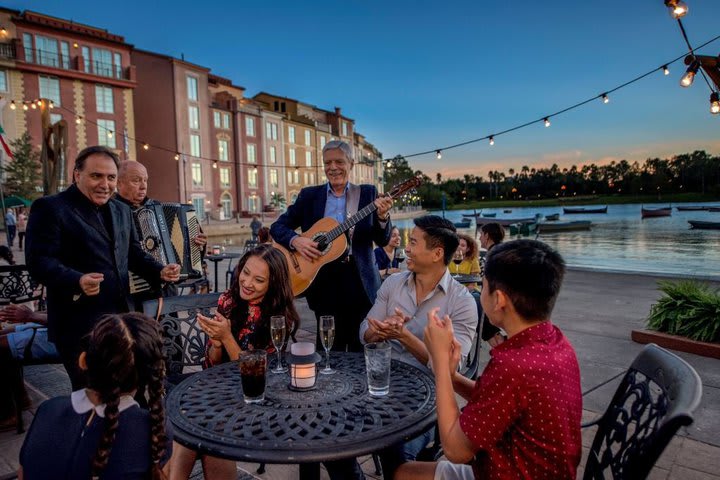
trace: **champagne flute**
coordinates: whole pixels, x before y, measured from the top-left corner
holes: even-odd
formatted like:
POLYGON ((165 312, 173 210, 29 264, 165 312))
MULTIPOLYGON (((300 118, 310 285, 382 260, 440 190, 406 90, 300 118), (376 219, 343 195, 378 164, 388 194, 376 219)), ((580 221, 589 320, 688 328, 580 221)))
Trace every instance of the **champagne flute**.
POLYGON ((327 316, 320 316, 321 339, 323 347, 326 353, 326 367, 319 372, 323 374, 333 374, 337 372, 331 368, 329 362, 329 352, 333 344, 335 335, 335 327, 334 316, 326 315, 327 316))
POLYGON ((455 274, 459 276, 459 267, 461 263, 462 263, 464 259, 464 255, 462 251, 458 248, 454 254, 452 260, 455 265, 455 274))
POLYGON ((285 317, 281 315, 277 316, 271 316, 270 322, 272 343, 276 350, 278 359, 276 367, 271 370, 272 373, 282 373, 287 372, 287 367, 282 365, 281 354, 281 350, 285 344, 286 336, 286 326, 285 317))

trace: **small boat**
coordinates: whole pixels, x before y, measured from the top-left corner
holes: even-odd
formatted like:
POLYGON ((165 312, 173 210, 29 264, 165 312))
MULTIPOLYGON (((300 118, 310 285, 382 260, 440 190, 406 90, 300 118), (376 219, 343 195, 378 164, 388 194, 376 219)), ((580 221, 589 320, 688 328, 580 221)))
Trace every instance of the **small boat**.
POLYGON ((482 217, 489 218, 495 218, 497 214, 498 213, 495 212, 491 213, 484 213, 483 212, 482 217))
POLYGON ((710 212, 720 212, 720 207, 706 207, 706 210, 710 212))
POLYGON ((510 209, 507 209, 503 210, 503 213, 512 213, 512 210, 510 209))
POLYGON ((518 223, 509 225, 509 229, 510 235, 529 235, 535 232, 537 228, 538 224, 536 221, 531 223, 518 223))
POLYGON ((608 206, 603 207, 590 208, 586 207, 563 207, 563 212, 566 214, 602 214, 607 213, 608 206))
POLYGON ((710 230, 708 229, 716 230, 720 230, 720 222, 699 221, 697 220, 689 220, 688 222, 691 226, 691 228, 696 229, 701 229, 710 230))
POLYGON ((513 224, 517 224, 532 223, 537 221, 537 217, 517 218, 490 218, 476 217, 476 224, 479 226, 489 223, 497 223, 504 227, 508 227, 513 224))
POLYGON ((556 214, 545 215, 545 220, 548 221, 555 221, 559 220, 560 214, 558 213, 554 213, 556 214))
POLYGON ((471 220, 468 219, 460 222, 453 222, 454 226, 457 228, 470 228, 471 220))
POLYGON ((653 208, 649 208, 641 207, 641 218, 664 217, 671 216, 672 210, 672 206, 667 207, 653 208))
POLYGON ((462 214, 462 217, 466 219, 473 219, 477 217, 479 215, 477 214, 462 214))
POLYGON ((542 223, 538 224, 538 233, 550 233, 572 231, 590 230, 592 224, 591 221, 585 220, 579 221, 562 222, 542 223))
POLYGON ((676 206, 675 208, 679 211, 703 211, 708 209, 708 207, 702 206, 676 206))

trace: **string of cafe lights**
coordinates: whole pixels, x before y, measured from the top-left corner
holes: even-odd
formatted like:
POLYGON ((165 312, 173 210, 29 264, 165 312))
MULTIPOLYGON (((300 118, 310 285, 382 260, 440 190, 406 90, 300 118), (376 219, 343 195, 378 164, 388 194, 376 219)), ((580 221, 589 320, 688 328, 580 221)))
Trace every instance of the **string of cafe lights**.
MULTIPOLYGON (((604 92, 552 113, 510 128, 477 138, 450 145, 418 152, 406 155, 399 155, 394 158, 411 158, 435 153, 437 159, 442 159, 443 152, 471 144, 487 140, 490 146, 494 145, 497 137, 541 122, 546 128, 551 126, 550 119, 595 101, 600 101, 604 104, 610 103, 610 94, 639 81, 659 71, 667 77, 670 73, 669 66, 685 58, 689 54, 685 53, 630 80, 604 92)), ((684 87, 690 86, 699 66, 695 66, 693 62, 680 80, 680 85, 684 87)), ((710 87, 713 92, 711 96, 711 113, 715 114, 720 113, 720 95, 710 87)), ((720 39, 720 34, 693 49, 687 40, 688 46, 694 57, 694 52, 720 39)), ((388 167, 392 165, 392 160, 388 160, 388 167)))

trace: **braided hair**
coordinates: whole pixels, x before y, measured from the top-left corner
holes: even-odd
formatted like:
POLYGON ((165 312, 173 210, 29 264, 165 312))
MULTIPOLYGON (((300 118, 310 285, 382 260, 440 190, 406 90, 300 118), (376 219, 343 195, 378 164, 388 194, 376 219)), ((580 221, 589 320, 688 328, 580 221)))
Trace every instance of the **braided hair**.
POLYGON ((97 448, 92 466, 92 476, 96 479, 107 465, 118 425, 120 396, 135 391, 139 386, 146 385, 149 403, 151 430, 151 457, 153 462, 152 479, 158 479, 162 476, 159 463, 165 453, 166 439, 164 428, 164 413, 162 399, 164 392, 164 366, 161 349, 162 343, 160 332, 156 323, 146 316, 136 313, 129 313, 121 315, 103 315, 89 335, 89 343, 86 355, 88 387, 97 392, 101 400, 105 405, 105 428, 97 448))

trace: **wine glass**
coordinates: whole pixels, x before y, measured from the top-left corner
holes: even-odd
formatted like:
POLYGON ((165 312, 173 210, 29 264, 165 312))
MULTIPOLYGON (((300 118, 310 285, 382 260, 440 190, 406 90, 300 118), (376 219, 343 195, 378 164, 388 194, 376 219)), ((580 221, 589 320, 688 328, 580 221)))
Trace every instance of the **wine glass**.
POLYGON ((399 264, 405 261, 406 257, 405 251, 403 248, 399 247, 395 249, 395 255, 394 257, 396 261, 397 259, 398 264, 399 264))
POLYGON ((333 374, 337 372, 330 367, 329 360, 329 352, 333 344, 335 335, 335 327, 334 316, 326 315, 327 316, 320 316, 321 339, 323 347, 326 353, 326 366, 319 372, 323 374, 333 374))
POLYGON ((453 256, 452 260, 455 265, 455 274, 459 276, 459 267, 462 262, 463 262, 464 258, 464 253, 459 249, 457 249, 453 256))
POLYGON ((270 323, 271 335, 272 343, 276 350, 278 358, 276 367, 271 370, 272 373, 282 373, 287 372, 287 367, 282 365, 281 354, 281 350, 285 344, 286 336, 286 326, 285 317, 281 315, 277 316, 271 316, 270 323))

